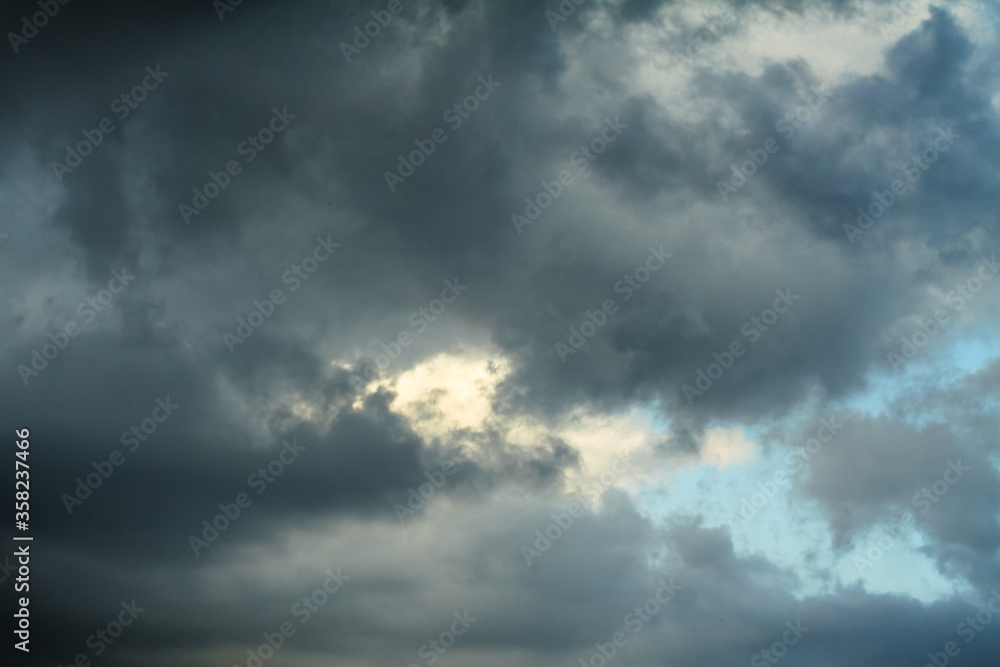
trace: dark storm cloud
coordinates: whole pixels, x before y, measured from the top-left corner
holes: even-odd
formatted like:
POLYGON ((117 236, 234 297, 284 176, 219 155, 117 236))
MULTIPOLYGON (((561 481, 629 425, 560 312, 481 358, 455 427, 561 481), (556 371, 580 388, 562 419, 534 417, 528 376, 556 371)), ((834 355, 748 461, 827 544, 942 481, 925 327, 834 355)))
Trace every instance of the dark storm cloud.
POLYGON ((256 500, 246 512, 257 516, 239 523, 225 538, 254 539, 273 530, 271 522, 308 521, 311 515, 347 512, 389 518, 395 503, 406 503, 408 490, 426 481, 423 474, 451 456, 460 468, 446 495, 473 483, 481 493, 498 484, 519 479, 532 486, 556 483, 565 467, 575 462, 574 452, 561 442, 542 443, 533 452, 519 453, 494 434, 489 444, 479 444, 497 460, 479 464, 465 461, 458 441, 433 448, 423 443, 389 407, 387 394, 371 394, 358 412, 349 407, 354 398, 343 370, 326 377, 295 372, 294 359, 280 359, 286 377, 272 371, 258 386, 259 377, 231 377, 243 392, 219 392, 194 365, 169 352, 151 357, 136 347, 123 350, 108 335, 75 339, 72 348, 27 389, 7 385, 11 409, 40 424, 33 437, 65 446, 66 454, 40 481, 37 517, 63 539, 109 557, 172 560, 191 550, 187 536, 202 533, 201 519, 211 519, 241 491, 256 500), (327 431, 320 433, 288 412, 288 398, 297 393, 326 395, 322 408, 334 417, 327 431), (77 487, 117 450, 125 460, 95 490, 77 487), (274 481, 259 472, 293 441, 300 450, 274 481), (163 405, 178 405, 151 436, 131 430, 163 405), (77 419, 67 420, 50 407, 39 407, 42 396, 46 405, 73 405, 77 419), (81 392, 79 378, 89 378, 94 388, 81 392), (272 394, 267 385, 282 387, 272 394))
MULTIPOLYGON (((71 660, 106 611, 111 621, 117 602, 137 597, 142 605, 159 601, 124 643, 144 646, 147 651, 182 644, 193 650, 226 641, 230 631, 207 617, 182 632, 172 630, 186 601, 165 602, 181 591, 190 600, 199 571, 217 562, 228 563, 234 548, 267 542, 293 525, 303 529, 334 514, 365 517, 383 525, 398 525, 393 505, 408 502, 408 492, 426 481, 424 471, 438 467, 443 456, 454 456, 460 470, 440 494, 470 497, 522 478, 529 490, 554 483, 564 465, 572 462, 572 451, 558 441, 524 454, 513 452, 497 439, 488 448, 496 459, 488 465, 465 462, 459 449, 426 447, 388 407, 385 394, 371 395, 359 412, 346 406, 354 397, 343 370, 326 377, 296 371, 295 363, 286 357, 279 368, 259 369, 253 378, 232 377, 243 389, 249 412, 233 408, 232 396, 220 395, 199 370, 173 353, 150 354, 137 348, 121 350, 116 339, 105 335, 80 336, 29 388, 6 386, 11 411, 41 426, 32 429, 32 441, 54 443, 64 454, 35 477, 33 519, 49 549, 36 560, 38 569, 61 574, 38 584, 38 622, 62 629, 57 636, 45 631, 36 636, 50 660, 71 660), (266 388, 277 383, 286 391, 308 391, 325 395, 336 416, 324 434, 300 425, 266 388), (164 402, 178 406, 133 452, 120 437, 151 415, 164 402), (253 502, 215 538, 206 532, 202 521, 216 522, 221 503, 231 507, 238 493, 247 493, 253 502), (281 455, 281 442, 293 442, 304 450, 273 479, 259 471, 281 455), (76 495, 80 477, 85 479, 103 466, 112 473, 94 489, 81 491, 82 503, 69 501, 73 514, 66 513, 66 497, 76 495), (256 412, 264 422, 255 433, 244 419, 256 412), (107 469, 114 449, 125 458, 121 466, 107 469), (190 536, 211 538, 194 553, 190 536), (150 570, 164 570, 167 580, 148 579, 150 570), (70 418, 56 406, 73 405, 70 418), (93 389, 87 391, 79 383, 84 377, 93 389), (257 382, 267 372, 268 382, 257 382)), ((253 619, 229 618, 225 626, 253 628, 253 619)), ((234 632, 233 642, 250 635, 234 632)))
MULTIPOLYGON (((322 584, 324 568, 342 564, 352 579, 270 664, 347 660, 406 664, 465 607, 480 618, 448 657, 468 664, 578 662, 622 627, 626 613, 652 596, 662 576, 684 587, 621 652, 625 663, 710 665, 750 660, 800 618, 810 629, 783 664, 916 664, 953 637, 952 628, 977 607, 957 598, 933 604, 852 589, 796 598, 797 576, 762 557, 737 555, 727 530, 707 528, 700 517, 646 518, 624 494, 610 490, 529 567, 519 550, 567 509, 566 476, 584 456, 556 435, 518 448, 501 427, 453 429, 440 438, 423 437, 383 389, 360 398, 351 378, 453 279, 470 287, 392 367, 402 371, 466 338, 495 344, 515 367, 492 406, 497 417, 537 416, 551 425, 572 408, 607 411, 656 402, 670 424, 663 457, 694 452, 712 420, 766 421, 800 409, 809 396, 840 400, 863 388, 871 369, 885 369, 891 339, 935 303, 935 292, 996 251, 993 188, 997 147, 991 69, 952 15, 942 8, 885 52, 883 73, 824 81, 804 61, 774 59, 758 73, 734 71, 705 57, 684 71, 688 109, 665 104, 654 84, 635 89, 636 56, 625 55, 632 27, 670 24, 669 50, 680 51, 697 24, 674 26, 672 2, 585 3, 554 31, 545 16, 558 2, 411 2, 348 64, 339 45, 386 3, 244 2, 220 20, 209 1, 89 4, 72 0, 18 53, 4 53, 0 131, 6 186, 19 164, 34 163, 11 189, 51 206, 12 210, 4 227, 2 379, 5 427, 31 425, 37 471, 33 513, 39 533, 36 663, 68 662, 124 600, 147 607, 105 664, 234 664, 289 615, 293 602, 322 584), (954 124, 960 137, 856 246, 842 231, 940 127, 954 124), (16 370, 124 265, 137 279, 26 387, 16 370), (822 83, 831 99, 727 203, 717 199, 717 185, 822 83), (60 500, 167 396, 181 407, 70 516, 60 500), (60 184, 50 168, 157 65, 170 74, 60 184), (602 129, 608 118, 628 126, 521 235, 511 221, 602 129), (393 508, 447 458, 459 469, 415 517, 401 527, 393 508), (197 558, 187 540, 242 491, 254 502, 197 558), (276 288, 288 299, 231 352, 222 337, 276 288), (611 297, 618 309, 564 365, 555 347, 611 297), (243 169, 188 225, 179 210, 232 159, 243 169), (384 176, 439 128, 449 137, 393 192, 384 176), (681 390, 737 340, 747 351, 690 403, 681 390), (247 478, 278 455, 286 439, 305 449, 258 497, 247 478), (251 163, 238 147, 285 107, 295 117, 251 163), (614 287, 661 246, 672 255, 628 301, 614 287), (341 246, 295 291, 283 276, 311 254, 320 237, 341 246), (443 117, 489 75, 501 84, 456 128, 443 117), (779 301, 781 289, 798 296, 767 330, 752 322, 779 301), (584 30, 605 11, 614 19, 605 35, 584 30), (564 45, 582 36, 594 45, 570 54, 564 45), (913 241, 933 251, 914 260, 913 241)), ((919 520, 926 554, 985 599, 1000 580, 995 560, 1000 483, 995 470, 995 363, 950 392, 922 386, 928 403, 947 406, 951 424, 911 425, 920 400, 882 417, 859 417, 817 461, 795 497, 818 504, 840 548, 913 506, 913 495, 958 459, 974 468, 919 520)), ((844 15, 854 4, 762 3, 768 17, 844 15)), ((987 665, 1000 648, 991 633, 962 649, 965 660, 987 665)), ((3 10, 4 29, 16 27, 35 2, 3 10)), ((755 30, 750 13, 717 46, 755 30)))
MULTIPOLYGON (((786 155, 761 175, 789 199, 802 203, 802 212, 820 232, 843 240, 845 222, 856 223, 858 206, 868 208, 874 191, 888 191, 892 180, 900 180, 908 187, 896 208, 887 212, 875 231, 876 236, 900 239, 917 225, 928 235, 940 227, 942 215, 956 217, 955 210, 971 209, 966 202, 988 200, 992 194, 982 175, 993 170, 990 164, 997 147, 984 112, 989 106, 990 91, 976 85, 962 86, 957 81, 978 79, 980 74, 969 66, 970 43, 947 12, 939 9, 913 33, 904 36, 886 54, 887 74, 859 78, 837 89, 823 118, 806 126, 803 137, 792 142, 786 155), (958 138, 926 169, 921 168, 920 181, 915 181, 905 167, 940 136, 936 130, 953 128, 958 138), (907 225, 905 233, 900 226, 904 219, 907 225)), ((949 231, 955 236, 984 223, 977 215, 962 215, 949 231)), ((780 106, 772 104, 771 123, 779 111, 795 108, 789 99, 780 106)))
MULTIPOLYGON (((140 224, 161 239, 163 275, 187 271, 196 238, 206 250, 236 243, 255 253, 250 235, 282 218, 290 229, 345 217, 337 209, 365 212, 337 237, 347 246, 357 246, 316 282, 365 284, 367 293, 347 295, 357 323, 373 315, 373 293, 407 307, 398 294, 407 274, 427 285, 452 272, 485 286, 467 308, 496 328, 495 339, 533 369, 515 381, 544 391, 547 406, 579 398, 613 403, 639 395, 666 395, 674 402, 699 365, 735 337, 752 311, 737 313, 724 301, 731 286, 694 267, 676 271, 671 285, 650 285, 644 303, 631 307, 594 339, 609 356, 601 373, 580 362, 575 369, 553 365, 553 347, 590 303, 602 301, 617 273, 632 268, 609 256, 599 236, 570 231, 565 210, 552 212, 520 239, 505 221, 542 179, 551 179, 578 143, 585 142, 598 124, 581 116, 564 125, 538 114, 539 102, 559 110, 560 85, 551 78, 567 67, 543 18, 525 7, 503 5, 476 19, 470 7, 446 13, 464 31, 444 45, 418 44, 430 72, 405 96, 379 84, 374 72, 408 49, 387 29, 349 68, 331 48, 303 38, 304 15, 242 6, 229 23, 192 22, 200 41, 182 52, 169 41, 157 59, 171 75, 100 150, 67 178, 69 191, 57 217, 91 255, 91 274, 100 275, 113 260, 132 260, 138 243, 138 211, 126 201, 128 159, 114 142, 127 142, 143 152, 141 194, 152 201, 154 214, 140 224), (175 209, 237 153, 237 144, 265 124, 274 105, 297 114, 290 128, 239 175, 205 211, 183 226, 175 209), (472 90, 476 75, 495 72, 502 86, 391 197, 381 175, 443 123, 440 113, 472 90), (261 46, 240 36, 275 21, 287 30, 268 32, 261 46), (528 135, 535 178, 518 178, 512 166, 528 152, 528 135), (554 310, 561 315, 550 322, 526 314, 554 310), (505 295, 532 284, 531 292, 514 301, 505 295), (713 336, 698 335, 694 322, 706 321, 713 336), (709 305, 691 298, 708 290, 715 297, 709 305), (287 71, 310 71, 302 82, 283 75, 287 71), (283 48, 292 35, 303 44, 295 50, 283 48), (349 89, 347 97, 324 92, 349 89), (289 211, 302 223, 288 225, 289 211)), ((756 145, 734 141, 734 128, 709 120, 691 126, 650 99, 625 99, 603 107, 630 127, 591 169, 619 192, 619 205, 641 220, 661 205, 649 199, 672 189, 706 200, 735 158, 756 145)), ((740 389, 740 376, 762 386, 757 368, 775 368, 773 356, 746 360, 712 392, 730 411, 758 410, 761 400, 776 404, 816 382, 833 396, 860 384, 878 328, 892 323, 882 302, 864 318, 837 293, 854 293, 872 274, 811 294, 811 310, 828 322, 806 316, 767 343, 789 357, 753 396, 740 389), (838 352, 816 356, 816 346, 838 352)), ((858 182, 855 166, 842 157, 864 138, 843 141, 843 128, 860 126, 875 134, 893 117, 874 118, 872 99, 855 85, 836 88, 823 116, 792 139, 736 198, 755 199, 768 184, 788 202, 809 202, 786 213, 813 221, 832 241, 843 239, 842 222, 894 173, 858 182)), ((965 132, 975 132, 984 96, 966 87, 954 92, 947 88, 967 57, 964 36, 941 10, 917 33, 903 38, 887 57, 894 82, 872 77, 871 85, 909 115, 900 150, 920 149, 934 122, 953 122, 965 132)), ((763 137, 820 82, 803 64, 774 65, 758 78, 699 70, 698 89, 706 104, 727 106, 763 137)), ((805 266, 765 277, 767 260, 749 266, 754 293, 738 299, 766 306, 767 295, 785 284, 804 288, 814 280, 805 266)), ((943 175, 953 173, 958 153, 951 153, 925 179, 912 201, 926 194, 938 207, 957 198, 943 175)), ((659 233, 648 222, 646 231, 626 235, 636 250, 672 237, 680 254, 703 240, 659 233)), ((432 6, 396 16, 398 32, 429 29, 438 10, 432 6)), ((61 127, 97 122, 112 96, 87 92, 91 104, 61 127)), ((954 151, 989 151, 990 143, 971 137, 954 151)), ((329 34, 344 35, 354 18, 322 26, 329 34)), ((601 225, 606 213, 593 212, 580 227, 601 225)), ((127 90, 130 79, 121 76, 105 90, 127 90)), ((836 246, 815 249, 836 262, 836 246)), ((62 137, 47 148, 53 159, 59 155, 62 137)), ((910 286, 901 285, 885 302, 898 300, 910 286)), ((204 303, 209 310, 236 309, 236 305, 204 303)), ((719 209, 719 226, 732 213, 719 209)))
MULTIPOLYGON (((456 644, 455 651, 489 665, 502 664, 504 647, 517 646, 559 662, 586 660, 620 630, 630 639, 619 651, 621 658, 639 664, 656 664, 666 654, 690 664, 712 664, 721 657, 730 662, 747 661, 785 639, 799 639, 788 648, 787 664, 810 665, 836 664, 829 657, 871 667, 889 662, 913 663, 957 638, 953 629, 978 607, 955 600, 925 606, 905 597, 873 596, 854 590, 799 601, 785 591, 790 575, 761 560, 735 557, 726 531, 704 529, 697 519, 680 519, 662 531, 652 528, 623 500, 609 498, 602 512, 585 515, 529 570, 514 546, 560 507, 539 508, 528 515, 479 508, 479 517, 489 519, 494 534, 429 545, 419 558, 449 554, 452 565, 447 574, 429 570, 379 575, 375 566, 342 549, 343 573, 352 577, 306 625, 290 614, 294 601, 320 584, 325 574, 308 571, 297 573, 292 584, 281 590, 245 580, 236 562, 216 571, 183 597, 169 595, 127 573, 118 576, 119 585, 156 596, 162 605, 122 648, 138 648, 147 660, 155 660, 159 649, 176 648, 178 640, 193 649, 221 646, 226 658, 236 661, 283 620, 294 620, 298 632, 281 656, 290 662, 312 650, 347 658, 407 662, 456 610, 469 609, 476 627, 456 644), (376 612, 377 605, 402 595, 421 602, 419 620, 406 607, 376 612), (661 587, 661 581, 677 589, 668 603, 646 606, 661 587), (676 554, 650 565, 648 558, 665 547, 676 554), (393 642, 385 642, 385 628, 392 628, 393 642), (797 627, 800 636, 785 631, 797 627)), ((998 649, 995 635, 986 632, 961 649, 968 659, 984 660, 998 649)), ((97 580, 82 589, 106 597, 110 581, 97 580)), ((407 554, 380 556, 383 568, 407 562, 407 554)), ((82 622, 69 635, 81 637, 94 629, 82 622)), ((177 573, 164 572, 162 584, 181 583, 177 573)), ((454 530, 460 531, 470 516, 456 513, 454 530)), ((110 664, 125 664, 119 656, 110 655, 110 664)))
MULTIPOLYGON (((936 240, 944 211, 949 211, 949 237, 979 237, 964 257, 948 249, 948 263, 973 264, 977 254, 991 254, 996 245, 974 232, 994 225, 971 210, 994 198, 983 175, 992 173, 995 133, 985 130, 984 112, 990 91, 968 85, 956 90, 954 81, 979 76, 967 68, 969 43, 946 12, 937 9, 915 33, 905 36, 887 55, 890 80, 877 75, 842 85, 821 81, 802 63, 773 65, 757 77, 700 69, 697 84, 705 109, 721 105, 735 111, 752 132, 750 142, 734 139, 734 129, 705 121, 682 132, 671 131, 669 111, 632 103, 628 134, 595 164, 602 176, 640 186, 648 179, 661 182, 660 189, 693 189, 703 197, 768 136, 780 140, 779 151, 734 198, 733 205, 772 206, 778 217, 760 220, 770 246, 737 276, 727 273, 739 255, 715 249, 720 258, 709 273, 690 261, 687 270, 676 267, 669 283, 658 275, 635 305, 596 335, 592 344, 613 356, 602 364, 582 357, 562 367, 542 359, 553 358, 552 345, 582 320, 584 308, 614 294, 596 285, 594 265, 608 255, 595 247, 581 253, 587 241, 577 234, 563 241, 581 260, 564 262, 559 273, 573 275, 572 285, 595 284, 590 303, 578 301, 581 290, 565 295, 562 321, 539 336, 528 325, 528 314, 518 314, 520 338, 530 338, 531 359, 518 383, 544 389, 548 403, 556 386, 574 387, 572 396, 608 397, 607 388, 618 385, 623 396, 641 395, 644 385, 675 400, 683 383, 693 383, 695 371, 739 336, 742 323, 767 306, 766 294, 784 281, 804 294, 800 310, 759 345, 712 389, 712 414, 781 405, 807 387, 820 386, 833 398, 859 385, 875 357, 880 330, 891 327, 907 302, 920 309, 922 281, 886 283, 886 268, 864 257, 864 252, 880 253, 865 240, 861 249, 847 244, 843 224, 855 222, 857 206, 869 206, 873 192, 886 190, 894 178, 913 185, 903 170, 910 158, 941 137, 936 129, 953 127, 959 137, 922 176, 917 189, 875 224, 874 237, 900 240, 915 231, 936 240), (838 281, 803 264, 772 276, 764 267, 789 262, 778 249, 800 226, 819 235, 813 254, 838 267, 838 281), (817 86, 824 86, 831 97, 809 122, 786 142, 775 128, 783 117, 803 105, 817 86), (728 303, 735 284, 757 286, 757 291, 728 303), (692 303, 691 294, 708 289, 713 298, 692 303), (708 321, 712 337, 697 333, 695 322, 708 321), (663 149, 665 142, 688 141, 691 146, 663 149), (866 139, 865 135, 891 134, 891 141, 866 139), (887 168, 873 173, 860 165, 875 163, 887 168), (653 114, 666 117, 655 124, 644 119, 653 114), (684 182, 704 173, 701 182, 684 182), (898 156, 885 161, 879 152, 898 156)), ((653 219, 666 218, 659 239, 674 237, 671 249, 683 257, 699 256, 676 230, 687 222, 661 213, 653 219)), ((542 278, 534 282, 539 299, 551 304, 561 301, 555 282, 542 278)), ((650 214, 625 197, 618 206, 650 214)), ((525 349, 525 343, 501 340, 510 349, 525 349)), ((733 208, 717 212, 732 224, 733 208)), ((612 269, 607 268, 607 286, 613 284, 612 269)), ((698 253, 706 252, 701 231, 698 253)))

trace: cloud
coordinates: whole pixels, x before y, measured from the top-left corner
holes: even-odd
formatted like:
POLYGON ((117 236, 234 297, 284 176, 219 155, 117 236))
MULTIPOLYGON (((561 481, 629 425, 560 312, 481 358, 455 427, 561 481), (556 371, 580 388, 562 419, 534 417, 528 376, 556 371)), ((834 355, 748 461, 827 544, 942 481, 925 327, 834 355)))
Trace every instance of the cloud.
MULTIPOLYGON (((423 664, 422 648, 465 610, 477 619, 440 662, 545 665, 587 659, 619 631, 631 633, 618 658, 630 664, 714 664, 752 660, 798 621, 810 629, 788 650, 788 665, 919 663, 987 600, 998 580, 996 292, 987 282, 958 308, 952 294, 997 252, 995 206, 997 123, 995 13, 975 2, 923 3, 904 26, 878 30, 890 3, 582 2, 555 31, 545 15, 560 3, 419 0, 378 24, 391 3, 240 3, 221 20, 212 2, 66 4, 0 67, 9 103, 0 108, 0 279, 0 386, 7 429, 31 429, 34 662, 69 664, 81 652, 107 664, 236 665, 289 617, 298 629, 268 664, 423 664), (712 508, 732 506, 832 415, 845 424, 742 535, 734 535, 712 508), (845 581, 839 568, 875 529, 914 513, 914 532, 886 557, 896 594, 878 594, 872 578, 845 581), (942 307, 954 320, 897 372, 886 357, 942 307), (146 610, 102 656, 86 640, 133 598, 146 610), (292 609, 340 566, 351 579, 302 625, 292 609), (683 587, 632 636, 628 615, 652 598, 665 577, 683 587), (131 452, 126 439, 152 415, 158 398, 180 406, 131 452), (235 503, 242 509, 197 556, 190 541, 235 503), (373 20, 380 28, 348 63, 341 47, 373 20), (424 161, 393 190, 384 178, 416 151, 424 161), (136 276, 109 304, 100 302, 114 270, 136 276), (946 595, 915 598, 927 571, 942 579, 946 595), (122 118, 115 103, 138 86, 148 94, 122 118), (844 225, 858 224, 859 207, 875 220, 852 242, 844 225), (69 173, 52 167, 73 152, 88 152, 69 173), (152 89, 141 82, 157 66, 169 74, 152 89), (539 214, 521 230, 511 222, 534 205, 539 214), (424 500, 403 523, 397 513, 416 495, 424 500), (499 83, 486 99, 475 95, 485 78, 499 83), (904 558, 919 560, 926 573, 904 573, 904 558), (277 110, 291 121, 279 132, 269 124, 277 110), (955 140, 926 159, 943 131, 955 140), (738 188, 718 195, 750 160, 738 188), (253 331, 232 345, 242 319, 253 331), (337 252, 312 263, 324 242, 337 252), (184 220, 199 195, 211 201, 184 220), (526 565, 525 544, 543 555, 526 565), (446 461, 456 470, 434 484, 446 461), (466 285, 447 302, 448 284, 466 285)), ((999 651, 991 634, 961 647, 966 662, 984 664, 999 651)), ((8 31, 41 9, 29 1, 2 10, 8 31)))

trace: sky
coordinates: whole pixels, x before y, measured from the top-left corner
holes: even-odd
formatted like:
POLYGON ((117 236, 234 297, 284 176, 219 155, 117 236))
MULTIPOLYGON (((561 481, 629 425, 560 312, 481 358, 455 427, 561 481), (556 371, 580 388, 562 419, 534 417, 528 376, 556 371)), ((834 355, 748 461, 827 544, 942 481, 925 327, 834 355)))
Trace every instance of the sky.
POLYGON ((646 0, 108 1, 38 0, 5 4, 0 89, 0 411, 13 500, 0 565, 11 664, 61 666, 320 667, 560 665, 858 667, 993 665, 1000 659, 1000 244, 996 187, 1000 173, 1000 12, 992 1, 646 0))

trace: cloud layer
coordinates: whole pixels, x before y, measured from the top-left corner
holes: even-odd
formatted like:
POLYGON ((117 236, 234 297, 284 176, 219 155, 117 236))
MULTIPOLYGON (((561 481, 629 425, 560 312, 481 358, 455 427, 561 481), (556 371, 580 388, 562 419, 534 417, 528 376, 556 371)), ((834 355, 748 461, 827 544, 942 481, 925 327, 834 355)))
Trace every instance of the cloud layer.
MULTIPOLYGON (((8 38, 0 115, 0 246, 3 424, 31 432, 31 655, 12 650, 23 664, 172 665, 557 664, 656 664, 919 665, 954 641, 964 664, 993 664, 1000 652, 989 600, 1000 611, 997 296, 998 15, 987 3, 528 1, 396 0, 384 3, 24 3, 2 10, 8 38), (842 424, 830 441, 812 440, 823 418, 842 424), (737 528, 741 498, 759 510, 737 528), (134 623, 109 628, 132 604, 134 623)), ((10 553, 1 573, 13 587, 10 553)))

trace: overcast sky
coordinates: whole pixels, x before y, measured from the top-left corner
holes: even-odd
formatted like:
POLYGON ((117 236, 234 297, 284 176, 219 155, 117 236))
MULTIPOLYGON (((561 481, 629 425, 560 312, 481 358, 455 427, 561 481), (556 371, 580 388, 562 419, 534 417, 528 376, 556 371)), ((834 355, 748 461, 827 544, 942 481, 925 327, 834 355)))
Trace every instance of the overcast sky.
MULTIPOLYGON (((5 435, 30 430, 30 518, 31 552, 31 655, 7 647, 21 665, 322 667, 559 665, 863 667, 996 664, 1000 658, 1000 240, 997 214, 1000 147, 1000 12, 993 1, 610 0, 160 1, 134 3, 45 0, 5 5, 0 88, 0 400, 5 435)), ((8 640, 14 621, 17 541, 0 551, 8 640)))

